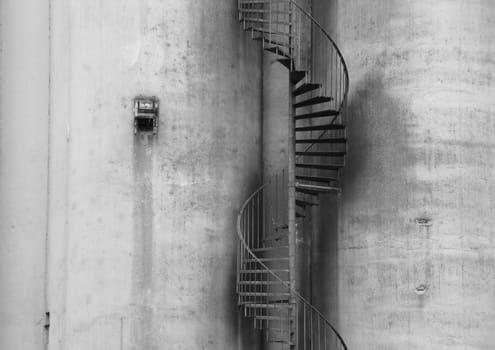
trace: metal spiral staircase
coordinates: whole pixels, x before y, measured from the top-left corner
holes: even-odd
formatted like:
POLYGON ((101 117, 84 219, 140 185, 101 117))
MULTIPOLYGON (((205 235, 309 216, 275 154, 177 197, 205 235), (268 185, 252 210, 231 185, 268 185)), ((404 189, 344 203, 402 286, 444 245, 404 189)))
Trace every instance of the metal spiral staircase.
POLYGON ((278 62, 288 69, 288 82, 290 87, 288 125, 288 166, 282 173, 268 180, 245 201, 238 215, 237 228, 239 239, 237 266, 237 284, 238 304, 245 316, 253 319, 254 328, 264 330, 268 349, 285 350, 342 350, 347 348, 341 336, 325 317, 303 296, 296 290, 297 276, 296 259, 297 251, 296 240, 297 230, 308 217, 308 208, 318 205, 319 194, 338 191, 339 170, 345 165, 346 137, 344 112, 348 90, 348 71, 341 53, 333 40, 305 7, 294 0, 238 0, 240 21, 244 30, 250 33, 252 39, 260 41, 263 49, 276 55, 278 62))

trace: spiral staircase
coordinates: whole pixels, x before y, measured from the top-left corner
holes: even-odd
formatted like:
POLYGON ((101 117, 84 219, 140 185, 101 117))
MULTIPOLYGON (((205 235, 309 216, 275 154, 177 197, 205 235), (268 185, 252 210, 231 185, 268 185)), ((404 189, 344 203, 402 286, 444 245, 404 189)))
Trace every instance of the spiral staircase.
POLYGON ((260 41, 263 49, 274 54, 278 62, 287 68, 290 89, 288 119, 288 167, 280 174, 266 180, 244 203, 238 215, 237 230, 239 241, 237 260, 237 287, 238 304, 245 316, 252 319, 254 327, 263 331, 267 349, 292 350, 342 350, 347 348, 343 339, 322 313, 297 291, 296 237, 304 221, 310 219, 309 208, 318 205, 319 196, 324 193, 339 191, 339 173, 345 162, 346 148, 345 109, 349 83, 347 67, 341 53, 333 40, 311 14, 311 10, 294 0, 238 0, 239 18, 244 30, 250 34, 252 39, 260 41))

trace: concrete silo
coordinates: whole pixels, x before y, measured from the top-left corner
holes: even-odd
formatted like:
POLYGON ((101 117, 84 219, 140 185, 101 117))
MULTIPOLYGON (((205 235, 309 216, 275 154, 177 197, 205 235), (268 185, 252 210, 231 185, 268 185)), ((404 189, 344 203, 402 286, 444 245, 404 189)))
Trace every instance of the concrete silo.
POLYGON ((237 4, 232 1, 124 1, 2 0, 1 132, 2 248, 1 258, 2 280, 0 290, 2 301, 0 349, 41 349, 49 329, 49 349, 231 349, 241 344, 234 290, 235 245, 234 222, 241 202, 257 183, 261 164, 260 146, 261 56, 258 45, 246 38, 237 22, 237 4), (152 136, 133 133, 133 98, 140 96, 156 96, 160 103, 158 134, 152 136))
POLYGON ((495 255, 494 177, 495 167, 495 60, 495 4, 491 1, 349 1, 313 1, 314 11, 338 42, 348 63, 351 83, 348 112, 349 146, 347 164, 342 177, 343 191, 341 198, 327 197, 313 260, 313 295, 316 304, 325 308, 352 349, 492 349, 495 343, 495 255))

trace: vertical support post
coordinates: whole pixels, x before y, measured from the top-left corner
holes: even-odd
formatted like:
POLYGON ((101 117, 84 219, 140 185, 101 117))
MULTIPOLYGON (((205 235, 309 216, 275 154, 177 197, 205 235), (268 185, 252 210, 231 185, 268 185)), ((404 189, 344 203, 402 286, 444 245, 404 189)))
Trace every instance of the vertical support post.
MULTIPOLYGON (((292 93, 295 86, 289 79, 288 131, 288 176, 287 180, 288 190, 288 234, 289 256, 289 282, 292 289, 296 288, 296 257, 297 253, 296 248, 296 213, 295 202, 296 198, 295 187, 295 122, 294 118, 295 116, 294 97, 292 93)), ((290 292, 289 300, 290 326, 289 334, 290 350, 298 349, 297 339, 296 334, 297 328, 296 306, 297 308, 296 298, 294 294, 290 292)), ((293 40, 294 29, 293 22, 293 3, 289 0, 289 12, 288 16, 289 24, 289 56, 294 59, 293 40)))
MULTIPOLYGON (((294 88, 294 84, 290 82, 289 85, 289 103, 288 152, 288 232, 289 254, 289 280, 291 288, 296 288, 296 247, 296 235, 297 233, 295 211, 296 211, 295 204, 296 195, 295 190, 295 143, 294 118, 295 114, 294 101, 292 94, 294 88)), ((289 302, 292 307, 291 310, 291 337, 291 349, 297 349, 296 338, 297 327, 296 310, 296 302, 294 294, 290 293, 289 302)))

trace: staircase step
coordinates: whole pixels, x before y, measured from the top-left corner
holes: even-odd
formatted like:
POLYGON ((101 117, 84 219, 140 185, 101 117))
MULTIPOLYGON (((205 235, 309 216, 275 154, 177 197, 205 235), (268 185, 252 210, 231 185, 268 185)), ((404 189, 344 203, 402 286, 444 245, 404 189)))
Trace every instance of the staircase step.
POLYGON ((248 4, 266 4, 283 3, 287 3, 287 1, 285 0, 247 0, 243 1, 241 0, 241 5, 248 4))
POLYGON ((295 188, 297 189, 295 189, 297 193, 300 193, 313 196, 317 196, 322 192, 307 189, 298 187, 295 188))
POLYGON ((289 299, 276 299, 278 300, 270 299, 272 300, 267 300, 264 302, 274 305, 291 305, 289 301, 289 299))
POLYGON ((297 108, 304 107, 327 102, 331 102, 333 100, 331 97, 321 96, 317 96, 312 98, 311 98, 294 104, 294 107, 297 108))
POLYGON ((269 258, 258 258, 258 260, 255 259, 245 259, 244 262, 247 263, 258 262, 259 259, 259 261, 264 262, 287 261, 290 259, 287 257, 273 257, 269 258))
MULTIPOLYGON (((239 281, 239 284, 242 285, 279 285, 281 284, 280 281, 272 280, 274 281, 239 281)), ((289 283, 289 281, 284 281, 287 283, 289 283)))
POLYGON ((336 116, 340 113, 338 111, 334 110, 324 110, 316 112, 315 112, 298 115, 295 116, 295 120, 307 119, 325 117, 332 116, 336 116))
POLYGON ((253 40, 262 41, 269 44, 278 46, 289 49, 289 43, 285 43, 280 41, 267 38, 263 36, 259 37, 253 38, 253 40))
POLYGON ((296 199, 296 205, 301 206, 299 207, 312 206, 318 205, 318 203, 308 201, 304 200, 296 199))
POLYGON ((288 249, 288 246, 286 245, 282 245, 280 246, 276 246, 270 247, 256 248, 251 250, 256 253, 257 252, 270 252, 276 250, 284 249, 288 249))
POLYGON ((293 84, 297 84, 300 81, 306 76, 307 72, 305 71, 296 71, 296 70, 290 72, 290 80, 293 84))
POLYGON ((289 321, 289 318, 285 317, 277 316, 267 316, 262 315, 254 317, 259 320, 278 321, 289 321))
MULTIPOLYGON (((260 13, 279 14, 284 14, 288 15, 288 11, 284 11, 265 9, 258 9, 242 7, 238 10, 242 13, 260 13)), ((248 5, 251 3, 243 3, 245 4, 240 4, 243 5, 248 5)))
POLYGON ((319 152, 314 152, 302 151, 300 152, 296 152, 296 156, 307 156, 326 157, 341 157, 345 156, 346 152, 342 151, 319 152))
POLYGON ((322 177, 315 176, 311 176, 295 175, 296 179, 309 181, 325 183, 329 183, 333 181, 337 181, 338 180, 334 178, 322 177))
POLYGON ((280 59, 276 60, 281 63, 283 65, 288 69, 291 70, 294 66, 293 60, 292 60, 288 54, 284 54, 285 58, 280 59))
POLYGON ((272 304, 258 303, 259 304, 253 303, 249 303, 251 304, 245 304, 244 306, 247 308, 257 308, 276 309, 283 308, 287 309, 292 308, 291 304, 287 303, 276 303, 272 304))
POLYGON ((296 127, 295 130, 297 132, 316 131, 323 130, 344 130, 345 126, 341 124, 325 124, 323 125, 316 125, 301 127, 296 127))
POLYGON ((270 271, 262 269, 247 269, 243 270, 240 270, 240 273, 258 273, 267 274, 271 274, 269 271, 276 273, 278 272, 283 273, 287 273, 290 271, 287 269, 270 269, 270 271))
POLYGON ((332 144, 337 143, 344 143, 348 140, 345 138, 316 138, 314 139, 297 139, 296 138, 295 143, 304 144, 328 143, 332 144))
POLYGON ((248 17, 244 17, 243 20, 247 22, 264 23, 268 23, 272 25, 284 25, 291 26, 291 23, 286 21, 277 21, 260 18, 248 17))
POLYGON ((304 192, 302 191, 317 193, 325 193, 337 191, 341 191, 338 187, 326 186, 314 185, 306 184, 296 183, 296 191, 304 192))
POLYGON ((290 296, 290 293, 284 292, 239 292, 238 294, 241 296, 290 296))
MULTIPOLYGON (((266 47, 264 48, 265 50, 273 53, 277 55, 286 57, 287 61, 289 58, 289 54, 285 51, 279 47, 277 46, 273 46, 271 47, 266 47)), ((283 59, 279 59, 280 62, 283 59)))
POLYGON ((262 27, 248 27, 243 30, 248 31, 252 31, 266 34, 270 35, 281 36, 291 37, 293 36, 289 33, 277 31, 273 31, 266 29, 262 27))
POLYGON ((334 165, 318 164, 300 163, 296 163, 295 167, 296 166, 298 168, 317 169, 326 170, 338 170, 344 166, 342 165, 334 165))
POLYGON ((298 96, 305 93, 318 89, 321 87, 321 84, 309 83, 306 83, 302 84, 293 91, 293 96, 298 96))

